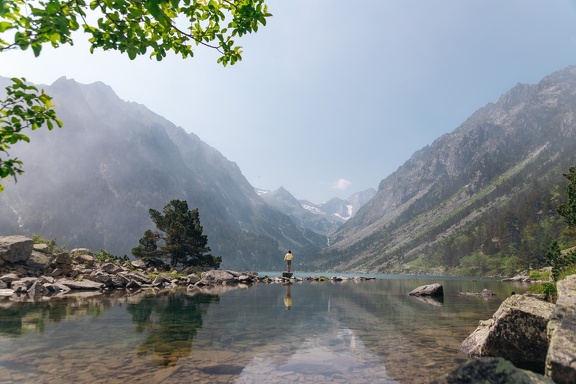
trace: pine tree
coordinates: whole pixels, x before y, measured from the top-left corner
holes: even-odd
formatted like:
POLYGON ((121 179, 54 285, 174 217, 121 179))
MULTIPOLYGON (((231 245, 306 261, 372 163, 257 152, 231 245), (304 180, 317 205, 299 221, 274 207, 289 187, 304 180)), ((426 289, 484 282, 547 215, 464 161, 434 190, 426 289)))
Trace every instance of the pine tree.
POLYGON ((208 241, 200 222, 198 209, 189 210, 187 201, 173 200, 165 206, 162 213, 153 209, 149 210, 150 216, 158 231, 147 230, 144 235, 139 241, 140 245, 132 250, 133 255, 143 259, 148 263, 156 266, 165 262, 173 268, 198 267, 205 268, 218 268, 222 258, 209 255, 210 249, 207 245, 208 241))

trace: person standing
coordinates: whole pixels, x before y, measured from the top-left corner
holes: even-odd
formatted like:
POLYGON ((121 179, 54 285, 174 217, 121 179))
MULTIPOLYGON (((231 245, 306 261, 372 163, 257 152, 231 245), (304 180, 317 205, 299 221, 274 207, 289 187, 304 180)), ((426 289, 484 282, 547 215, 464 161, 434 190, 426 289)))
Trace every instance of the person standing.
POLYGON ((287 272, 290 272, 291 270, 291 266, 293 258, 293 256, 290 249, 289 249, 284 258, 284 260, 286 263, 287 268, 287 272))

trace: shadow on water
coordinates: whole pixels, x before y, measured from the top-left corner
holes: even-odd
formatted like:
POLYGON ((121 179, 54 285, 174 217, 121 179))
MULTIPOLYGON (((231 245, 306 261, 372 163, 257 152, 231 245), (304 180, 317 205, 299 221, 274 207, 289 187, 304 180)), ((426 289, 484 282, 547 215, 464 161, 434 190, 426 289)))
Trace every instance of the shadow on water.
POLYGON ((191 377, 197 383, 321 382, 341 382, 426 383, 451 369, 465 358, 459 351, 460 344, 476 327, 478 321, 489 318, 511 291, 522 292, 523 288, 494 280, 474 281, 467 279, 422 278, 418 279, 383 279, 360 282, 322 283, 258 284, 248 289, 233 289, 222 287, 210 293, 178 291, 130 295, 117 293, 85 297, 81 295, 29 302, 0 299, 0 375, 2 383, 121 383, 125 382, 162 383, 189 382, 191 377), (416 286, 437 282, 444 285, 444 300, 429 300, 406 295, 416 286), (490 298, 458 295, 464 291, 481 291, 486 287, 497 294, 490 298))

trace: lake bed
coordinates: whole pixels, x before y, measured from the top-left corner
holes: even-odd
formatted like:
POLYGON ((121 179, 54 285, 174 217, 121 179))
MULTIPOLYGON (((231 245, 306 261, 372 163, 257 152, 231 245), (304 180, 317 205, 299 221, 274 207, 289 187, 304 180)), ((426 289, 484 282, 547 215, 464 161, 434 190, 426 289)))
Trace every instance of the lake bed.
POLYGON ((81 293, 31 302, 0 298, 0 383, 181 383, 194 381, 200 383, 294 383, 426 383, 454 368, 466 358, 459 350, 461 343, 478 326, 478 321, 490 318, 502 301, 514 291, 522 294, 530 285, 489 279, 446 277, 371 275, 376 280, 331 282, 295 282, 288 284, 257 284, 244 289, 219 290, 219 294, 191 293, 183 290, 129 294, 122 292, 98 295, 81 293), (444 288, 444 299, 439 301, 407 296, 412 289, 429 283, 441 283, 444 288), (497 295, 489 298, 461 295, 463 291, 478 292, 488 289, 497 295))

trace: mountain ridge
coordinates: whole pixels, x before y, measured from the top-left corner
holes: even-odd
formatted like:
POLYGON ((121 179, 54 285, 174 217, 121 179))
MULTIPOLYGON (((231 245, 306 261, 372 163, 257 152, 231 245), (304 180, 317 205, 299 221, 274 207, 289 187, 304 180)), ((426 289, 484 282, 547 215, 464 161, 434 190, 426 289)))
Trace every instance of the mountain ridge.
POLYGON ((562 182, 561 169, 566 170, 574 160, 574 139, 576 135, 576 110, 572 107, 576 100, 576 67, 570 67, 546 77, 536 85, 518 84, 500 97, 498 101, 480 108, 455 130, 440 137, 431 144, 417 151, 393 173, 380 182, 377 194, 350 220, 330 236, 331 247, 325 250, 316 266, 321 269, 372 271, 384 272, 398 270, 403 264, 427 258, 425 249, 439 242, 510 199, 513 190, 520 192, 528 188, 523 176, 542 182, 562 182))

